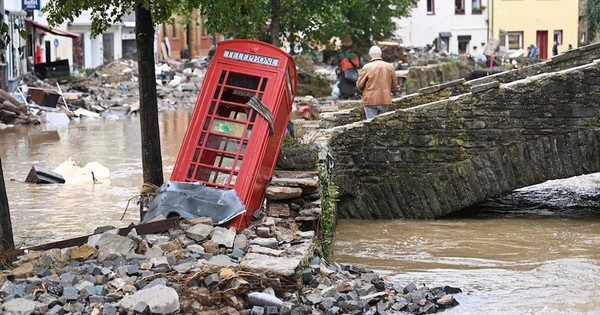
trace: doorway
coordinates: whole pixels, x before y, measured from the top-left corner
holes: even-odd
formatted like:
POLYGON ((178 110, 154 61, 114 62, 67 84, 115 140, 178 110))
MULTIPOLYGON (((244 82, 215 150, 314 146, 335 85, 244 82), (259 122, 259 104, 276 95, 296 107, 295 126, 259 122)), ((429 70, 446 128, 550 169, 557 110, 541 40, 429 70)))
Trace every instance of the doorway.
POLYGON ((112 33, 105 33, 102 35, 103 45, 103 63, 107 63, 113 61, 114 59, 114 34, 112 33))
POLYGON ((46 41, 44 42, 45 54, 45 63, 48 63, 52 61, 51 58, 51 43, 50 41, 46 41))
POLYGON ((548 57, 548 31, 537 31, 536 38, 537 45, 539 49, 539 54, 540 60, 546 60, 548 57))

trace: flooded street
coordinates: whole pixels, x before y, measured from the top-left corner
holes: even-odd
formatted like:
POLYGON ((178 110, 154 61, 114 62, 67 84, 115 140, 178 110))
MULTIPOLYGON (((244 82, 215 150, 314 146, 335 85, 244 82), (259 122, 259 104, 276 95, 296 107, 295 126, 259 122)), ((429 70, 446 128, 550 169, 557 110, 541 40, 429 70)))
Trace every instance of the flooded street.
POLYGON ((452 314, 600 314, 600 296, 596 293, 600 286, 600 208, 598 201, 600 186, 600 172, 594 174, 549 182, 519 190, 500 199, 473 207, 470 211, 445 219, 434 221, 398 221, 368 222, 347 220, 339 222, 334 245, 334 260, 364 265, 390 275, 394 282, 403 285, 416 281, 432 286, 449 284, 465 291, 456 298, 462 304, 445 313, 452 314))
MULTIPOLYGON (((452 314, 600 314, 600 295, 596 294, 600 286, 600 210, 599 201, 600 173, 565 180, 553 181, 520 190, 511 195, 477 207, 466 213, 437 221, 339 221, 334 247, 334 259, 339 262, 356 263, 387 274, 401 286, 415 280, 433 286, 440 284, 460 287, 465 292, 456 296, 461 305, 444 313, 452 314)), ((0 131, 0 149, 16 244, 33 245, 92 233, 95 227, 106 225, 121 227, 138 222, 138 208, 134 201, 142 183, 139 119, 135 116, 113 121, 90 121, 72 122, 64 127, 36 126, 20 126, 0 131), (94 185, 38 185, 22 183, 32 166, 37 165, 52 169, 72 156, 80 166, 93 161, 101 163, 111 171, 111 178, 94 185), (130 198, 134 198, 124 219, 120 220, 130 198)), ((161 141, 165 179, 169 178, 189 120, 189 111, 160 112, 161 141)))
MULTIPOLYGON (((57 240, 89 234, 98 226, 109 225, 120 227, 139 222, 139 209, 135 202, 142 183, 142 175, 139 116, 131 116, 115 121, 95 120, 73 121, 67 126, 19 126, 0 131, 0 152, 11 213, 15 243, 27 246, 57 240), (107 167, 111 172, 111 177, 94 185, 39 185, 23 183, 33 165, 41 166, 51 170, 55 168, 71 156, 82 167, 89 162, 95 161, 107 167), (128 200, 133 197, 123 221, 120 220, 127 206, 128 200)), ((189 113, 185 111, 166 111, 161 113, 161 140, 165 178, 169 178, 184 134, 188 124, 189 113)))

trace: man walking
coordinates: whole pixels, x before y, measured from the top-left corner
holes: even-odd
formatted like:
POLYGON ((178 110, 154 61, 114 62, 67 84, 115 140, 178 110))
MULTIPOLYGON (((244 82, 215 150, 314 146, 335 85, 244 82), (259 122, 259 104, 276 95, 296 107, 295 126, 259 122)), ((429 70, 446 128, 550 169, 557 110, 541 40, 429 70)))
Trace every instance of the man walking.
POLYGON ((369 51, 370 62, 364 66, 360 72, 356 85, 359 90, 362 91, 362 102, 367 119, 370 120, 375 116, 390 110, 390 106, 392 102, 391 92, 397 87, 397 79, 394 68, 391 64, 386 62, 381 59, 381 50, 379 46, 372 46, 369 51))

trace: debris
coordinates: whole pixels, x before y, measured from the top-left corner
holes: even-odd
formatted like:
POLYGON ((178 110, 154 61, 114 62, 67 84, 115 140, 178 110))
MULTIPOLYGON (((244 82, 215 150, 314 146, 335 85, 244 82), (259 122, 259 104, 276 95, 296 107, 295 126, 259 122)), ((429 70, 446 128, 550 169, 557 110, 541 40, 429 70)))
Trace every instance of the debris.
POLYGON ((6 91, 0 90, 0 126, 7 126, 3 124, 11 125, 22 124, 39 124, 39 120, 30 113, 28 111, 28 106, 20 101, 16 98, 6 91))
POLYGON ((85 117, 95 118, 99 118, 101 114, 94 112, 81 108, 79 108, 72 112, 74 113, 76 117, 84 116, 85 117))
POLYGON ((63 176, 67 184, 96 184, 103 180, 110 178, 110 170, 98 162, 88 162, 83 168, 78 166, 73 158, 70 157, 54 169, 53 171, 63 176))
POLYGON ((29 183, 40 184, 64 184, 65 180, 63 176, 57 173, 44 168, 39 166, 33 166, 26 178, 25 182, 29 183))
POLYGON ((191 219, 201 217, 212 217, 214 224, 222 224, 246 212, 245 206, 240 199, 235 190, 224 190, 211 187, 205 186, 198 182, 194 183, 182 182, 168 181, 157 190, 155 199, 150 203, 148 212, 145 214, 143 222, 148 222, 160 215, 168 217, 174 213, 185 219, 191 219))
POLYGON ((56 107, 60 96, 56 91, 46 89, 34 88, 29 88, 29 92, 31 95, 31 100, 37 104, 41 106, 50 107, 56 107))
MULTIPOLYGON (((392 314, 402 311, 417 313, 431 312, 454 306, 461 289, 444 286, 433 288, 414 284, 396 288, 386 278, 358 266, 329 262, 314 254, 315 230, 302 231, 302 226, 294 218, 307 209, 319 198, 308 189, 301 197, 277 202, 303 204, 292 209, 287 217, 264 217, 231 239, 233 235, 223 235, 235 230, 212 226, 210 217, 179 221, 175 218, 135 226, 136 234, 131 227, 80 238, 32 248, 14 263, 18 268, 5 274, 5 281, 0 290, 0 305, 5 312, 44 313, 50 310, 56 314, 77 308, 77 313, 88 314, 146 313, 161 314, 341 314, 343 310, 350 314, 392 314), (256 245, 274 243, 277 250, 256 245), (296 280, 300 275, 308 281, 304 284, 296 280), (100 304, 103 312, 96 312, 100 304)), ((319 181, 315 172, 287 172, 276 172, 277 184, 292 187, 312 187, 319 181)))
POLYGON ((39 117, 40 121, 45 123, 49 125, 67 125, 70 121, 68 115, 63 112, 55 111, 44 111, 40 113, 39 117))

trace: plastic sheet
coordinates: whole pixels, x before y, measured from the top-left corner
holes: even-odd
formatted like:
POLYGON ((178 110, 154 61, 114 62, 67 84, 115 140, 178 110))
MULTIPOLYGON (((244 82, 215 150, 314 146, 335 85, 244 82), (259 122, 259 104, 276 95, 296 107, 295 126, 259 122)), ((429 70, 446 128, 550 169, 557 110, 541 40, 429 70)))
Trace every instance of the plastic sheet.
POLYGON ((156 197, 150 204, 142 222, 147 222, 160 215, 167 217, 177 214, 184 219, 191 219, 201 217, 211 217, 214 224, 218 225, 223 224, 246 212, 246 208, 237 194, 236 190, 226 190, 205 186, 201 183, 167 181, 157 191, 156 197))

